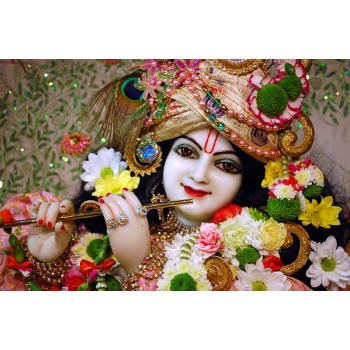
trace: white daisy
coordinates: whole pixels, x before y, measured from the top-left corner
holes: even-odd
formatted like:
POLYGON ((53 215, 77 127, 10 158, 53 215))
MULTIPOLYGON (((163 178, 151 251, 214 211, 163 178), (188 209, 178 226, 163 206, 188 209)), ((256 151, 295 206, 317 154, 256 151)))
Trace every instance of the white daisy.
POLYGON ((310 185, 311 185, 314 180, 313 172, 312 169, 308 169, 301 169, 295 172, 294 177, 298 182, 299 185, 302 186, 306 187, 310 185))
POLYGON ((113 148, 108 149, 104 147, 97 152, 97 154, 91 153, 88 156, 88 160, 83 162, 83 169, 85 170, 80 176, 81 179, 87 183, 84 188, 87 192, 95 188, 95 180, 99 178, 104 178, 109 175, 113 176, 113 175, 117 176, 121 171, 125 170, 127 166, 126 162, 122 161, 122 154, 113 150, 113 148))
POLYGON ((274 272, 269 268, 265 269, 262 262, 262 257, 254 264, 245 264, 245 271, 239 270, 237 272, 237 279, 234 283, 235 289, 239 291, 288 291, 292 286, 291 282, 287 278, 282 272, 274 272))
POLYGON ((295 191, 292 185, 286 185, 281 183, 279 184, 278 184, 272 189, 271 190, 278 199, 282 199, 286 198, 289 199, 293 199, 296 197, 297 193, 297 191, 295 191))
POLYGON ((334 236, 329 236, 324 243, 311 241, 311 247, 313 251, 310 252, 309 259, 312 263, 306 272, 306 276, 311 279, 311 285, 313 288, 318 287, 322 284, 327 290, 338 290, 339 287, 344 288, 348 285, 350 285, 350 258, 341 246, 337 248, 337 243, 334 236))
POLYGON ((320 186, 324 186, 324 175, 322 171, 317 167, 315 168, 313 173, 316 185, 320 186))

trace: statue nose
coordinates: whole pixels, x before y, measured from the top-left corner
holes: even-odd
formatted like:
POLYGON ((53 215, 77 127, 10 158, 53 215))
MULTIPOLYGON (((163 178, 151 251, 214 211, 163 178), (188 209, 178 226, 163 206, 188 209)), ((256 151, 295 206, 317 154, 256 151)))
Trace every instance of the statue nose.
POLYGON ((209 163, 207 160, 203 159, 196 163, 191 172, 190 176, 194 181, 198 183, 202 183, 207 184, 209 181, 209 163))

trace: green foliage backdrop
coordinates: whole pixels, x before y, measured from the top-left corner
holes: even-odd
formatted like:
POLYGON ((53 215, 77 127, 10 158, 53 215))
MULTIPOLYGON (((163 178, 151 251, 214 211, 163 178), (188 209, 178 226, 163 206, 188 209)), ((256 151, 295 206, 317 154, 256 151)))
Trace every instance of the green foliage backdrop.
MULTIPOLYGON (((80 156, 68 156, 60 151, 60 143, 64 135, 79 131, 78 113, 94 92, 116 77, 125 74, 133 60, 57 60, 0 60, 0 207, 13 195, 24 192, 44 190, 58 194, 63 198, 70 198, 77 192, 80 182, 81 164, 89 151, 80 156)), ((309 74, 310 92, 305 100, 304 109, 312 118, 316 130, 327 125, 336 139, 340 137, 347 141, 350 130, 349 123, 350 60, 315 60, 309 74)), ((344 180, 348 182, 349 162, 345 160, 346 152, 342 156, 337 149, 333 139, 333 144, 329 140, 328 155, 335 160, 345 174, 344 180)), ((95 140, 95 135, 89 135, 93 141, 90 149, 102 146, 104 141, 95 140)), ((316 141, 320 146, 324 141, 316 141)), ((344 188, 350 187, 346 182, 344 188)))

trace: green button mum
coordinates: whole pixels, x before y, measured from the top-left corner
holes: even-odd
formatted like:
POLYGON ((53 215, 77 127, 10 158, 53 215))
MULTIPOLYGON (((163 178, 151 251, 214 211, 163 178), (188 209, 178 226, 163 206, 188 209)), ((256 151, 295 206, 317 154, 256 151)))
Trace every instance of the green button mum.
POLYGON ((297 99, 300 95, 302 91, 302 84, 300 78, 293 74, 287 74, 279 83, 282 87, 287 93, 289 97, 293 100, 297 99))
POLYGON ((187 273, 181 273, 176 276, 171 280, 170 287, 170 291, 196 291, 196 283, 192 277, 187 273))
POLYGON ((293 199, 288 199, 284 198, 284 199, 269 198, 267 202, 267 211, 268 215, 278 221, 291 221, 296 219, 301 211, 300 204, 299 200, 293 199))
POLYGON ((257 93, 257 104, 260 111, 269 117, 276 117, 283 113, 287 106, 288 102, 288 94, 280 85, 273 83, 263 86, 257 93))

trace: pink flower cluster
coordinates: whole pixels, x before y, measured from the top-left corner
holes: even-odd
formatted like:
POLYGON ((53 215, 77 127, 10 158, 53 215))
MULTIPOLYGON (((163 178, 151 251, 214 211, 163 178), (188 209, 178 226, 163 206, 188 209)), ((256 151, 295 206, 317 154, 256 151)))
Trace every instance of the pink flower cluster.
POLYGON ((202 223, 200 227, 200 232, 199 239, 197 244, 197 248, 206 255, 210 256, 223 249, 224 245, 220 243, 221 237, 222 237, 222 233, 220 229, 216 224, 212 223, 202 223))

